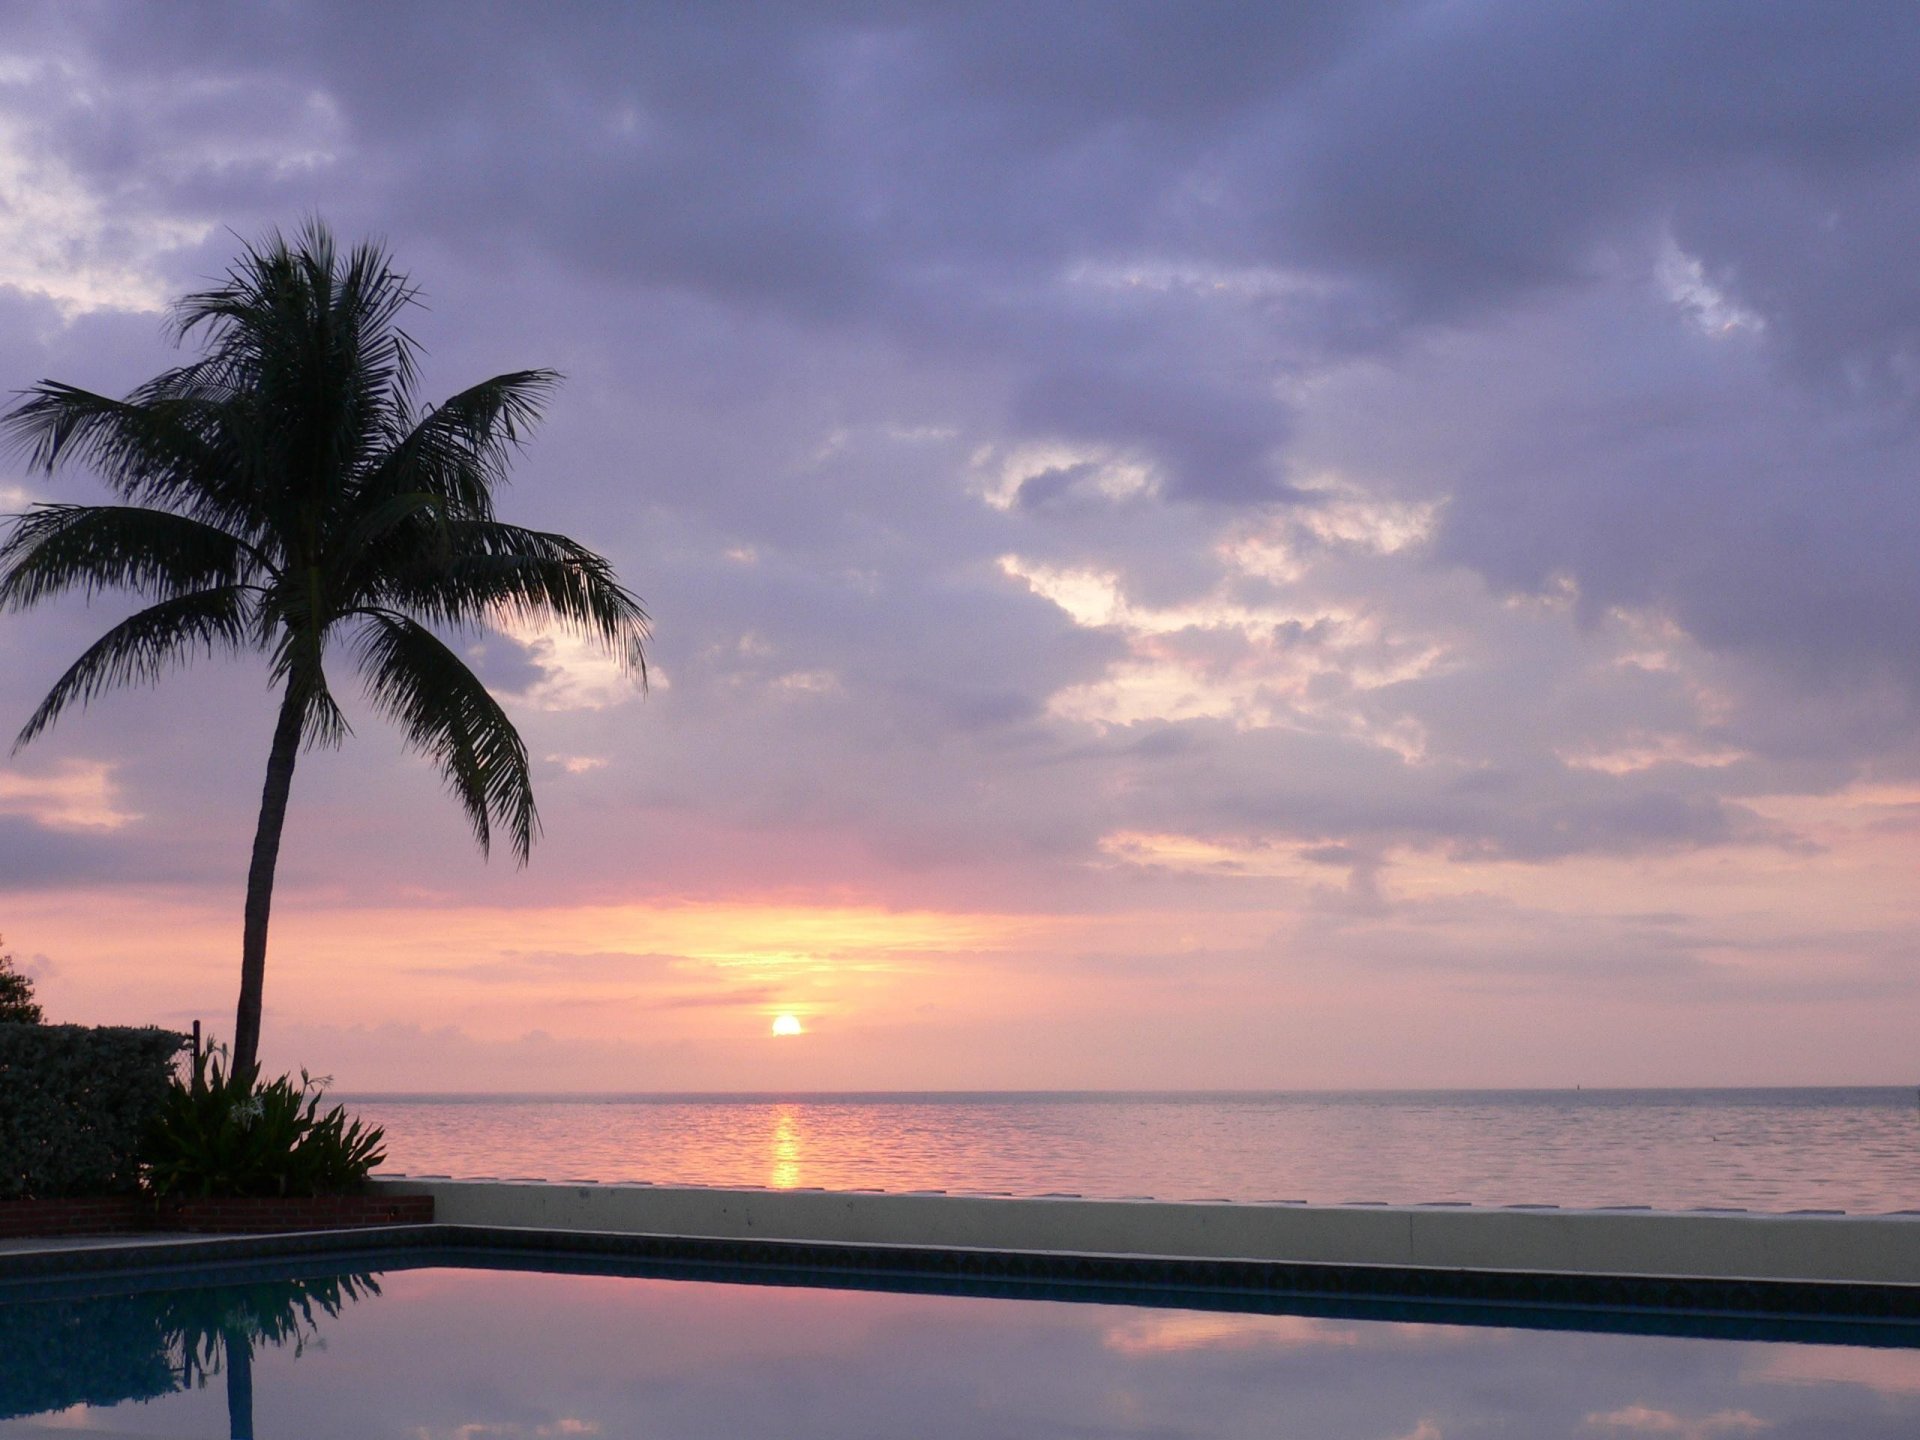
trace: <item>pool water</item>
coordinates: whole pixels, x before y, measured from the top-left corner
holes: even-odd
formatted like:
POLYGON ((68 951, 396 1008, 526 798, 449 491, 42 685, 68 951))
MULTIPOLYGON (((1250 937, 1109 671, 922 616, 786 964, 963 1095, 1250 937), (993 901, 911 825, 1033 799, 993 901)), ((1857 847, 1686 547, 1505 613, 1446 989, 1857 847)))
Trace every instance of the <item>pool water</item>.
POLYGON ((1883 1343, 1892 1332, 1862 1328, 1863 1345, 1631 1334, 743 1283, 693 1279, 432 1266, 224 1283, 100 1278, 57 1294, 0 1286, 0 1436, 300 1437, 304 1440, 531 1440, 535 1437, 954 1437, 1310 1437, 1314 1440, 1473 1440, 1477 1437, 1697 1440, 1878 1440, 1920 1436, 1920 1350, 1883 1343))

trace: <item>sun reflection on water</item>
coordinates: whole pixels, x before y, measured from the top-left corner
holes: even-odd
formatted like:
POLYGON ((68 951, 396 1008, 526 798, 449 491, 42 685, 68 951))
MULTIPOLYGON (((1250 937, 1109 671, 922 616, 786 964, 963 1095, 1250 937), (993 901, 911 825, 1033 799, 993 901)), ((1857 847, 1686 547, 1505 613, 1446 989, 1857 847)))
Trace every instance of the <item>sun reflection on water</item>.
POLYGON ((784 1103, 775 1109, 771 1134, 771 1166, 768 1183, 774 1189, 793 1189, 801 1185, 803 1133, 800 1107, 784 1103))

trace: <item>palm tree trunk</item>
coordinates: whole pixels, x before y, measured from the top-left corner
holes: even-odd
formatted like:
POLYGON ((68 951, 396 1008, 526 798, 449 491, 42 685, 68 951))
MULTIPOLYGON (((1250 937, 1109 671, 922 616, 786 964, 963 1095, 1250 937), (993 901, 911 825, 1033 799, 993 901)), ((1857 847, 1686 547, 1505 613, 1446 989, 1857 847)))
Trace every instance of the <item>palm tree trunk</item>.
POLYGON ((304 707, 290 677, 273 738, 246 890, 241 984, 237 1010, 231 1074, 255 1067, 261 1022, 264 969, 273 883, 292 779, 303 727, 304 707))

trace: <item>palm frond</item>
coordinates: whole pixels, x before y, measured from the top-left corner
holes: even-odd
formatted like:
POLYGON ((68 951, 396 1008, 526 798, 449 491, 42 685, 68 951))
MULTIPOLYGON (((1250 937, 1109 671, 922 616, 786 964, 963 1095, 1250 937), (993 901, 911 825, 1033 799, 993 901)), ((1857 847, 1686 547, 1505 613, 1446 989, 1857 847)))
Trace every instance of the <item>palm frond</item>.
POLYGON ((412 422, 403 432, 392 437, 391 447, 362 480, 363 491, 375 501, 410 491, 440 496, 460 515, 481 520, 493 516, 493 491, 506 482, 511 454, 541 417, 545 398, 560 381, 556 371, 537 369, 501 374, 452 396, 412 422))
POLYGON ((417 289, 393 268, 383 248, 363 243, 342 257, 325 228, 311 221, 291 243, 276 231, 244 252, 221 285, 183 298, 174 308, 173 325, 179 339, 204 331, 209 353, 194 368, 195 383, 234 396, 235 436, 244 436, 260 460, 256 483, 293 500, 292 514, 334 510, 349 498, 343 482, 388 448, 411 414, 419 348, 397 320, 417 299, 417 289), (259 396, 278 402, 265 407, 244 403, 259 396))
POLYGON ((326 364, 341 356, 352 355, 351 367, 374 380, 369 389, 410 392, 417 374, 417 345, 398 324, 399 316, 418 300, 418 289, 393 267, 384 247, 368 241, 353 248, 343 262, 329 230, 310 220, 292 241, 273 229, 260 242, 247 245, 221 285, 183 297, 174 306, 170 325, 178 342, 205 330, 214 374, 227 373, 247 380, 326 364))
MULTIPOLYGON (((335 292, 342 337, 361 358, 361 367, 370 390, 391 397, 403 411, 418 382, 418 345, 399 323, 402 314, 418 302, 418 288, 393 268, 388 252, 376 242, 363 242, 352 250, 335 292)), ((311 224, 303 232, 303 238, 325 233, 311 224)))
POLYGON ((306 591, 296 583, 280 583, 265 589, 255 610, 253 636, 254 644, 270 652, 270 680, 295 695, 301 714, 301 734, 309 747, 337 747, 353 732, 331 691, 324 667, 325 648, 331 617, 312 613, 306 591))
POLYGON ((171 662, 189 658, 194 651, 239 650, 247 637, 248 608, 253 594, 248 587, 232 585, 197 591, 165 600, 134 615, 112 628, 71 666, 36 709, 15 740, 15 751, 30 742, 72 704, 85 705, 100 693, 124 684, 155 682, 171 662))
POLYGON ((260 518, 226 441, 223 406, 189 368, 164 373, 122 401, 58 382, 44 381, 23 392, 24 398, 0 419, 0 428, 12 448, 23 454, 29 469, 49 474, 70 460, 96 471, 117 494, 130 502, 161 505, 238 534, 257 536, 260 518))
POLYGON ((315 683, 305 686, 302 731, 308 747, 338 748, 353 731, 322 674, 315 683))
POLYGON ((469 627, 504 619, 533 626, 552 621, 601 645, 645 685, 649 620, 641 601, 616 580, 610 562, 567 536, 491 521, 452 521, 445 528, 453 557, 445 566, 390 566, 384 592, 395 603, 434 622, 469 627))
POLYGON ((357 515, 344 526, 328 558, 328 583, 341 593, 352 595, 373 577, 385 572, 395 554, 407 555, 412 563, 442 567, 452 560, 446 529, 447 502, 440 496, 424 492, 403 492, 377 501, 362 495, 357 515))
POLYGON ((489 853, 494 822, 507 828, 518 863, 526 865, 538 826, 526 746, 504 711, 456 654, 429 630, 403 615, 370 609, 356 641, 357 654, 372 702, 402 727, 410 744, 438 762, 467 814, 482 852, 489 853))
POLYGON ((422 429, 452 437, 476 452, 502 455, 508 447, 517 446, 542 418, 545 401, 562 380, 559 373, 546 367, 502 373, 453 395, 431 410, 421 423, 422 429))
POLYGON ((0 544, 0 607, 22 609, 76 587, 90 598, 101 590, 117 588, 144 590, 163 596, 241 582, 263 567, 249 545, 221 529, 189 517, 146 507, 42 504, 14 518, 10 532, 0 544))

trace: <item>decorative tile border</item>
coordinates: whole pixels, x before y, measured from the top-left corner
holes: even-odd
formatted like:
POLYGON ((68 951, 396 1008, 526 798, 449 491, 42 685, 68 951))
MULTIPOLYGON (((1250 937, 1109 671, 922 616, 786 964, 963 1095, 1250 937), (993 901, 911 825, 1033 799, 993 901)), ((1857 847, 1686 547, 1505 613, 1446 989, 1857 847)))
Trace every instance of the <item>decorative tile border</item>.
POLYGON ((438 1224, 216 1239, 159 1241, 0 1253, 0 1301, 235 1282, 271 1276, 449 1266, 679 1278, 769 1285, 917 1292, 1262 1313, 1920 1348, 1920 1286, 1547 1273, 1039 1252, 645 1235, 438 1224))

